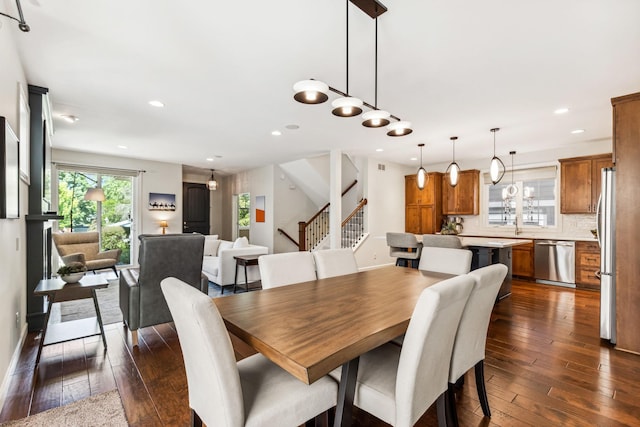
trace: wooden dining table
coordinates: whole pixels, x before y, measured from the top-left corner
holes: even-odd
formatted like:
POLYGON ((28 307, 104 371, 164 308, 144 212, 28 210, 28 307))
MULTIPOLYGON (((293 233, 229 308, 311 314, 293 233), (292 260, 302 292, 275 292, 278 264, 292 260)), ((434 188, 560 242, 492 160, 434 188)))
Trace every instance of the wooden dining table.
POLYGON ((342 377, 339 388, 334 426, 347 426, 351 423, 353 399, 355 391, 359 356, 393 339, 406 331, 414 308, 420 294, 425 288, 453 276, 449 274, 437 273, 402 267, 389 266, 351 274, 214 299, 228 330, 240 339, 303 382, 310 384, 342 365, 342 377))

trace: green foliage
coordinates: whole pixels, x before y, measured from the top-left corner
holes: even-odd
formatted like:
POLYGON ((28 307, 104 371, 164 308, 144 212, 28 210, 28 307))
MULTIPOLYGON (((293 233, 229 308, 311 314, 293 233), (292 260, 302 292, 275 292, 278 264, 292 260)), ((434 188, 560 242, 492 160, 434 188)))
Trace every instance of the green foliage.
POLYGON ((79 262, 73 262, 61 267, 56 271, 60 275, 67 275, 73 273, 81 272, 86 271, 86 269, 85 265, 79 262))
POLYGON ((119 226, 105 226, 102 230, 102 247, 105 249, 119 249, 122 251, 120 259, 121 264, 130 264, 130 241, 129 230, 119 226))
POLYGON ((238 197, 238 225, 241 227, 250 227, 250 193, 241 193, 238 197))

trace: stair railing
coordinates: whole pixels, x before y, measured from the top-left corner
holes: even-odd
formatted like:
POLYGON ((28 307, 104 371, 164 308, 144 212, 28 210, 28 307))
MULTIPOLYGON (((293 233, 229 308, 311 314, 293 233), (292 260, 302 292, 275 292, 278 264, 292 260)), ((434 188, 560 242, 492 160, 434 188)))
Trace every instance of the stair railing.
POLYGON ((341 247, 346 248, 346 247, 353 248, 360 240, 364 234, 364 206, 368 203, 367 199, 363 199, 349 216, 343 221, 341 226, 342 232, 342 242, 341 247))
MULTIPOLYGON (((324 207, 317 212, 312 218, 307 221, 301 221, 298 223, 299 227, 299 251, 313 250, 329 233, 329 213, 330 203, 327 203, 324 207)), ((357 184, 357 179, 342 192, 341 196, 343 196, 357 184)))

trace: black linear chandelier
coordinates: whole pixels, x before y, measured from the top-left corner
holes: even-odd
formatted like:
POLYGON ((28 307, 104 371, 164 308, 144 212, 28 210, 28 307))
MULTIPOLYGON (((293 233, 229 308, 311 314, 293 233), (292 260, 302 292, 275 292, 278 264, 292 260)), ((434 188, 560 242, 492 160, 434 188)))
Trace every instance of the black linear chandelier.
POLYGON ((376 0, 346 0, 347 11, 346 26, 346 93, 334 88, 321 81, 312 79, 300 81, 294 84, 293 88, 295 93, 294 100, 306 104, 320 104, 328 100, 328 92, 330 91, 342 96, 332 102, 333 109, 332 113, 339 117, 354 117, 362 113, 362 107, 366 106, 371 110, 362 114, 362 125, 366 127, 375 128, 386 126, 388 136, 402 136, 410 134, 412 131, 410 122, 402 120, 398 117, 378 108, 377 103, 377 79, 378 50, 377 46, 378 34, 378 17, 388 10, 383 4, 376 0), (348 13, 349 1, 375 20, 375 96, 373 105, 360 99, 349 95, 349 24, 348 13), (389 121, 394 118, 394 122, 389 121))
POLYGON ((30 31, 30 27, 25 21, 20 2, 20 0, 16 0, 16 5, 19 17, 19 19, 7 14, 0 12, 0 15, 7 17, 18 22, 18 26, 21 31, 25 32, 29 32, 30 31))

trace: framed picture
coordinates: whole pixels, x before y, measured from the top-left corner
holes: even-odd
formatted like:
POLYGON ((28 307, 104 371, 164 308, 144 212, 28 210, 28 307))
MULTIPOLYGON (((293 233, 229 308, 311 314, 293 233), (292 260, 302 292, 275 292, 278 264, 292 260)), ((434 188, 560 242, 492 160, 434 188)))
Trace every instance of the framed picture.
POLYGON ((256 222, 265 222, 265 196, 256 196, 255 214, 256 222))
POLYGON ((22 84, 18 82, 19 103, 18 107, 19 111, 19 127, 18 127, 20 146, 20 177, 28 186, 30 183, 30 109, 28 103, 28 97, 22 84))
POLYGON ((5 117, 0 117, 0 218, 14 219, 19 217, 19 142, 17 137, 10 127, 5 117))
POLYGON ((148 210, 172 211, 176 210, 175 194, 153 193, 149 193, 149 201, 148 210))

